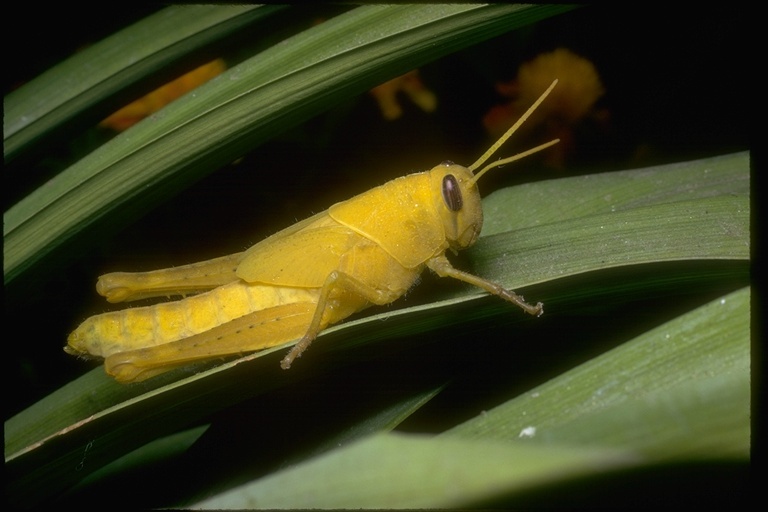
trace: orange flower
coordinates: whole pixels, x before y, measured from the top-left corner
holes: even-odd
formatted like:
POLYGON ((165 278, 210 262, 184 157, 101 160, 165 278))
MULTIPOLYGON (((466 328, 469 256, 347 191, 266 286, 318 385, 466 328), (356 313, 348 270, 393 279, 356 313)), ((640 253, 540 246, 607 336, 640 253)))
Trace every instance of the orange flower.
POLYGON ((148 116, 185 94, 220 74, 226 69, 226 65, 222 59, 216 59, 193 70, 151 92, 145 96, 127 105, 100 122, 99 126, 118 131, 123 131, 148 116))
POLYGON ((403 112, 397 97, 397 94, 402 91, 409 97, 411 101, 421 108, 424 112, 431 112, 435 110, 437 105, 437 101, 436 97, 432 91, 426 88, 420 78, 418 70, 413 70, 407 73, 371 89, 370 94, 375 98, 378 103, 384 118, 388 120, 393 120, 401 117, 403 112))
POLYGON ((496 84, 497 93, 513 99, 508 103, 495 106, 484 116, 483 123, 488 133, 495 138, 502 134, 538 97, 556 78, 560 82, 547 99, 527 122, 521 133, 544 129, 546 133, 543 138, 560 138, 562 142, 548 152, 549 164, 555 167, 562 167, 567 153, 572 149, 573 139, 573 127, 586 117, 591 114, 595 103, 605 92, 599 76, 593 63, 562 47, 551 52, 542 54, 520 66, 516 78, 510 82, 496 84))

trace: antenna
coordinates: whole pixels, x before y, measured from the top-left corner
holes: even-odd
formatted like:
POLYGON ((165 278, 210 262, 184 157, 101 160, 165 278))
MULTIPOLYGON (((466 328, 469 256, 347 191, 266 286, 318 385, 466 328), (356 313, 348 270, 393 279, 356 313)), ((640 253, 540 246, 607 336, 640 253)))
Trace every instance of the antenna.
MULTIPOLYGON (((556 78, 548 88, 520 118, 517 122, 504 133, 476 162, 472 164, 469 168, 473 172, 497 151, 501 145, 505 143, 508 139, 528 118, 538 107, 550 93, 559 81, 556 78)), ((477 182, 484 173, 491 169, 511 162, 520 159, 547 148, 559 142, 559 138, 548 142, 513 156, 499 160, 488 165, 474 175, 469 184, 471 185, 477 182)))

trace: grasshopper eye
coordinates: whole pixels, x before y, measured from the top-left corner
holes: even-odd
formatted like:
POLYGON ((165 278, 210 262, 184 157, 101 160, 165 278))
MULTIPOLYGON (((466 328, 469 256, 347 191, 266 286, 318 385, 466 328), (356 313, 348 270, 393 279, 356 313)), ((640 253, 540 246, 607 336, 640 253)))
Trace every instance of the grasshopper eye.
POLYGON ((458 183, 455 177, 448 173, 443 179, 442 184, 442 193, 444 201, 449 210, 456 212, 460 211, 463 205, 463 201, 461 191, 458 183))

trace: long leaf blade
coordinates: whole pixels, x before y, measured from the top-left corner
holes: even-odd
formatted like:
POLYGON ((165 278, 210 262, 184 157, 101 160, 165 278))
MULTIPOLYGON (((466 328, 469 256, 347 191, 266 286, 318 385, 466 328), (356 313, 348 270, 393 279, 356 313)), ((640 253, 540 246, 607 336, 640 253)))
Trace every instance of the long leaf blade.
MULTIPOLYGON (((719 172, 701 174, 701 168, 712 168, 717 159, 694 162, 677 170, 708 192, 693 198, 689 192, 674 194, 682 177, 666 166, 652 171, 643 169, 630 173, 613 173, 602 178, 609 190, 636 178, 651 180, 653 187, 635 186, 636 196, 625 200, 627 205, 598 223, 582 209, 573 220, 563 217, 560 221, 483 238, 473 253, 478 273, 511 286, 550 281, 579 272, 594 271, 617 265, 632 265, 670 259, 729 259, 747 261, 749 257, 749 199, 747 155, 738 155, 719 172), (559 225, 561 234, 578 227, 585 248, 577 250, 578 241, 565 237, 560 241, 551 230, 559 225), (622 249, 616 262, 590 248, 597 244, 609 251, 622 249), (678 220, 660 229, 656 219, 669 215, 678 220), (538 253, 525 269, 518 264, 531 252, 538 253), (648 193, 665 200, 648 200, 648 193), (648 247, 658 248, 649 258, 648 247), (710 186, 700 181, 712 180, 710 186)), ((12 474, 47 472, 56 476, 61 469, 76 463, 87 440, 99 435, 101 443, 91 448, 90 462, 110 460, 158 436, 165 435, 210 412, 285 383, 291 377, 278 372, 275 352, 284 349, 277 347, 174 382, 188 370, 137 386, 124 387, 114 382, 97 369, 6 422, 6 459, 12 474), (253 375, 261 377, 252 383, 253 375)), ((313 348, 313 354, 331 353, 341 361, 349 346, 382 341, 399 336, 403 328, 415 328, 427 331, 464 321, 449 312, 455 303, 477 298, 475 290, 466 290, 454 299, 365 318, 329 329, 313 348), (380 324, 381 317, 389 317, 388 323, 380 324)), ((578 204, 590 198, 596 188, 590 187, 571 200, 578 204)), ((502 222, 494 216, 509 216, 490 207, 489 223, 502 222)), ((594 217, 605 217, 602 204, 595 209, 594 217)), ((557 210, 566 205, 556 200, 549 202, 557 210)), ((543 182, 539 186, 550 190, 554 183, 543 182)), ((535 185, 526 186, 535 197, 535 185)), ((558 180, 571 185, 573 179, 558 180)))
POLYGON ((435 508, 468 506, 559 482, 569 478, 581 478, 613 469, 648 465, 675 458, 690 459, 748 458, 750 445, 749 404, 749 289, 742 289, 652 331, 438 437, 379 435, 196 504, 194 508, 435 508))
POLYGON ((46 258, 77 234, 98 224, 104 215, 133 217, 142 210, 217 168, 240 157, 247 150, 352 94, 358 94, 384 80, 449 53, 563 9, 497 5, 430 5, 426 6, 364 6, 319 25, 244 62, 163 110, 100 148, 9 209, 4 216, 4 272, 6 285, 46 258), (376 25, 377 31, 365 30, 376 25))

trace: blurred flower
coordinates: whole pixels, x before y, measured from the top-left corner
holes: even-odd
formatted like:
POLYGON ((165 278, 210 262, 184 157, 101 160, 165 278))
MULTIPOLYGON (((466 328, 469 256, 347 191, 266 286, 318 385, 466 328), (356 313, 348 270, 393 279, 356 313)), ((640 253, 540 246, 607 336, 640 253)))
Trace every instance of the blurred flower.
POLYGON ((545 131, 544 139, 560 138, 561 142, 546 153, 547 164, 553 167, 563 168, 567 155, 574 149, 574 129, 579 122, 594 114, 593 109, 596 102, 605 92, 599 76, 593 63, 563 47, 542 55, 521 65, 514 80, 496 85, 497 92, 501 95, 513 99, 506 104, 494 106, 484 117, 483 122, 487 132, 495 139, 514 123, 556 78, 560 81, 546 100, 520 129, 520 135, 524 138, 526 133, 545 131))
POLYGON ((402 91, 409 97, 411 101, 421 108, 424 112, 431 112, 435 110, 437 105, 437 100, 435 94, 424 86, 420 78, 418 70, 413 70, 407 73, 373 88, 369 92, 375 98, 378 103, 384 118, 388 120, 392 120, 397 119, 402 116, 402 109, 397 98, 397 94, 402 91))
POLYGON ((216 59, 193 70, 166 84, 122 108, 99 123, 99 126, 118 131, 123 131, 185 94, 220 74, 226 69, 226 65, 222 59, 216 59))

